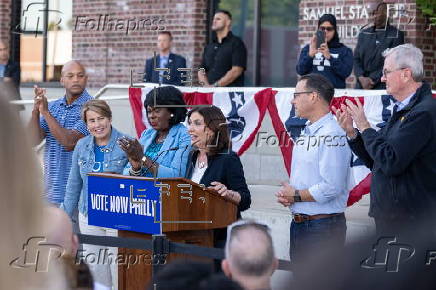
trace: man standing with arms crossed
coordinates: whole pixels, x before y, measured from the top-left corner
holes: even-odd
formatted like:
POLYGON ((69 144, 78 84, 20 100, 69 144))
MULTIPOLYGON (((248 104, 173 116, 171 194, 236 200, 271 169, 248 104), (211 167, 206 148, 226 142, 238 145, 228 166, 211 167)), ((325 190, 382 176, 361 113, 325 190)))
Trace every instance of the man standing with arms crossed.
POLYGON ((49 104, 45 95, 46 90, 35 86, 34 90, 35 96, 35 101, 29 126, 30 131, 33 135, 36 145, 46 139, 44 158, 45 194, 48 202, 58 207, 63 201, 68 178, 71 167, 72 157, 72 152, 78 140, 84 136, 89 134, 86 125, 80 118, 82 105, 92 98, 85 89, 87 82, 87 76, 84 67, 77 61, 70 61, 64 65, 61 74, 61 83, 65 89, 65 96, 49 104))

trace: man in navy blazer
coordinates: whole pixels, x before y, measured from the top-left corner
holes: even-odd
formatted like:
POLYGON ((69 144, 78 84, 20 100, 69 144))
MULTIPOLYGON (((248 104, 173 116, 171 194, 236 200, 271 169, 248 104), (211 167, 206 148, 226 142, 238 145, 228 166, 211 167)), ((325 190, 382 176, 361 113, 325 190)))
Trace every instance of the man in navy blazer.
POLYGON ((167 84, 178 86, 183 86, 181 73, 184 73, 177 70, 179 68, 186 68, 186 59, 179 55, 170 52, 172 44, 172 34, 168 31, 163 31, 158 33, 158 45, 159 53, 156 57, 156 65, 154 65, 154 58, 146 59, 144 81, 147 82, 167 84), (170 71, 157 70, 154 68, 168 68, 170 71), (167 75, 171 76, 167 79, 167 75))

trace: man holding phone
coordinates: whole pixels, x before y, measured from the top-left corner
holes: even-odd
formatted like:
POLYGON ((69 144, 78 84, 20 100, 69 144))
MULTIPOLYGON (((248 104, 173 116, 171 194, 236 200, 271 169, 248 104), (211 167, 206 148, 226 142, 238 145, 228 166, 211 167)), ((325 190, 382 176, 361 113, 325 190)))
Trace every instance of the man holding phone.
POLYGON ((325 14, 318 20, 318 29, 316 33, 312 38, 310 43, 303 48, 300 55, 299 61, 296 67, 297 73, 300 75, 305 75, 311 73, 318 73, 330 80, 335 88, 345 88, 346 86, 345 80, 351 73, 353 66, 353 55, 351 49, 339 42, 335 16, 331 14, 325 14))

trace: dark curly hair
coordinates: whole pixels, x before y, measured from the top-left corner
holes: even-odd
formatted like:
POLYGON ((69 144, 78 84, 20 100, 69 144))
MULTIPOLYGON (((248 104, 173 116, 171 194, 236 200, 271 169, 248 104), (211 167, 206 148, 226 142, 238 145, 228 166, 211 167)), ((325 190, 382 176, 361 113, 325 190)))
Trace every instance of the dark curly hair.
POLYGON ((171 127, 181 122, 185 122, 187 110, 186 108, 186 104, 183 98, 183 93, 178 89, 172 86, 164 86, 160 87, 156 87, 147 94, 144 103, 145 110, 147 106, 154 107, 159 106, 164 107, 170 111, 174 116, 170 118, 169 122, 169 126, 171 127))

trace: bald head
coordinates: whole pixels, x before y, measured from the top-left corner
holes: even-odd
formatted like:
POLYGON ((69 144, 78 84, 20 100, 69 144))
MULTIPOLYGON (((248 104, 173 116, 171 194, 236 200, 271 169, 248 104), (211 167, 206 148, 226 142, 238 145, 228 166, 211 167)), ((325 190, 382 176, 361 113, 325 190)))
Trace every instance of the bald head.
POLYGON ((272 242, 272 238, 266 229, 256 224, 251 225, 245 225, 232 231, 232 235, 226 248, 226 257, 232 270, 237 272, 239 275, 250 276, 271 275, 274 270, 275 257, 272 242))
POLYGON ((43 216, 45 228, 45 235, 47 242, 61 246, 66 251, 63 253, 67 253, 74 256, 76 252, 78 247, 78 243, 77 236, 73 234, 73 226, 70 217, 62 210, 56 207, 48 207, 44 209, 43 216))
POLYGON ((67 98, 72 99, 76 99, 82 94, 86 87, 88 78, 84 67, 79 61, 73 60, 66 63, 63 67, 61 73, 61 84, 65 87, 67 98))
POLYGON ((78 61, 76 60, 71 60, 64 64, 64 65, 62 68, 61 73, 62 75, 69 71, 74 70, 80 70, 86 73, 85 67, 78 61))

